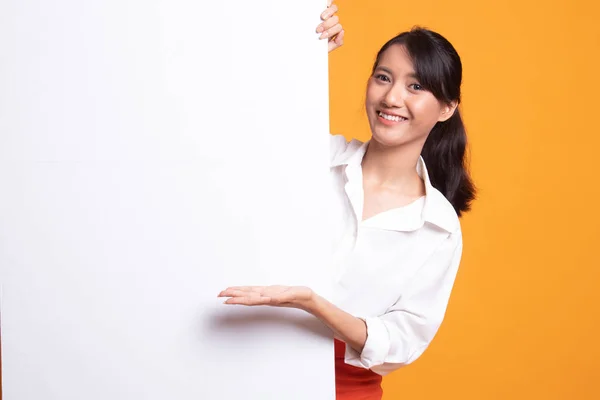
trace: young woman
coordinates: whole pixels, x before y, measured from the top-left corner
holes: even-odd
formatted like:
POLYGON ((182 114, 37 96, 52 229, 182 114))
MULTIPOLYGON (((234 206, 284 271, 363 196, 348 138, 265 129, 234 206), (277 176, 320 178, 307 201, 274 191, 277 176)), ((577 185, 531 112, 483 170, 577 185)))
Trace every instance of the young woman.
MULTIPOLYGON (((334 298, 327 300, 305 287, 231 287, 220 293, 219 297, 228 297, 225 304, 262 305, 299 308, 313 314, 331 328, 335 335, 337 400, 380 400, 382 395, 381 376, 416 360, 425 350, 435 335, 443 319, 462 253, 462 238, 459 216, 468 209, 476 191, 466 168, 466 134, 458 108, 462 75, 461 59, 452 45, 439 34, 420 28, 399 34, 384 45, 377 55, 367 87, 366 110, 372 136, 366 144, 355 140, 349 143, 341 136, 331 136, 331 172, 334 184, 337 223, 335 263, 336 285, 334 298)), ((335 13, 338 9, 331 4, 322 16, 323 21, 317 29, 322 38, 328 38, 330 51, 342 45, 344 32, 335 13)))

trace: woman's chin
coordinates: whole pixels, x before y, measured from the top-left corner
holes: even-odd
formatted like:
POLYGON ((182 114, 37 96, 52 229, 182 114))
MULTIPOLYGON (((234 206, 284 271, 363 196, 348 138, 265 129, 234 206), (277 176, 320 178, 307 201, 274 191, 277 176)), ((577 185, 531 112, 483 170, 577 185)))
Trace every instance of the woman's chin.
POLYGON ((402 127, 399 129, 391 129, 388 127, 375 126, 372 130, 372 138, 371 140, 376 142, 383 147, 394 147, 416 143, 423 144, 427 138, 427 135, 417 135, 412 131, 406 127, 402 127))
POLYGON ((407 143, 406 137, 407 136, 400 132, 392 132, 386 131, 382 132, 379 130, 374 130, 372 133, 372 138, 371 140, 376 142, 380 145, 386 147, 395 147, 407 143))

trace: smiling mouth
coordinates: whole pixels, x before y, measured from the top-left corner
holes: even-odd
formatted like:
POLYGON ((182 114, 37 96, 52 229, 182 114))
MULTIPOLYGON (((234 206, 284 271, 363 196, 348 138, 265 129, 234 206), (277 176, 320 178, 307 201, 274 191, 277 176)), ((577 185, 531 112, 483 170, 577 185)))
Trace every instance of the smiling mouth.
POLYGON ((408 119, 407 118, 395 115, 386 114, 386 113, 379 111, 377 113, 379 117, 380 117, 386 120, 396 122, 406 121, 408 119))

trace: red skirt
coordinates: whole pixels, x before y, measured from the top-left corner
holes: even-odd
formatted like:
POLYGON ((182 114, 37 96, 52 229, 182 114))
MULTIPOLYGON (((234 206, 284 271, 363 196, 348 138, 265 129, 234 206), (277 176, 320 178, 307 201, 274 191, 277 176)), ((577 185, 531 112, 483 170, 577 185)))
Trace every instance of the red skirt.
POLYGON ((367 369, 359 368, 346 364, 344 360, 345 350, 345 343, 336 339, 335 342, 335 365, 336 387, 336 400, 381 400, 383 393, 381 386, 382 376, 379 375, 367 369))

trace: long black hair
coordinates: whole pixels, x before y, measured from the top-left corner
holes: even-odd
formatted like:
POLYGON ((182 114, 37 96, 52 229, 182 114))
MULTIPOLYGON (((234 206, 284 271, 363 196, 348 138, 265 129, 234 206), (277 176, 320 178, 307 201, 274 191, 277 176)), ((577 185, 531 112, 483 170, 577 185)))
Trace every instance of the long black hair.
MULTIPOLYGON (((468 171, 467 154, 467 139, 466 132, 458 107, 452 117, 445 121, 437 123, 430 132, 422 150, 421 154, 427 166, 432 185, 442 193, 452 205, 459 216, 470 209, 470 204, 475 198, 476 190, 468 171)), ((391 46, 399 44, 405 48, 412 61, 420 85, 430 92, 440 101, 446 104, 453 102, 459 104, 461 99, 462 65, 460 57, 451 43, 438 33, 417 26, 409 31, 401 33, 387 42, 378 52, 373 71, 376 69, 384 52, 391 46)))

